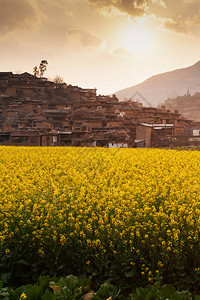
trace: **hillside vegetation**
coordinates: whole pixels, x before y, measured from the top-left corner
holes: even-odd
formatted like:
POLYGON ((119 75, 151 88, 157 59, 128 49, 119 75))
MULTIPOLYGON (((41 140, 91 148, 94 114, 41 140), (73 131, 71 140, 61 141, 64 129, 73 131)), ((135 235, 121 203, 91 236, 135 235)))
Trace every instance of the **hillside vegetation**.
POLYGON ((188 119, 192 119, 196 121, 200 121, 200 92, 196 93, 193 95, 191 95, 188 91, 184 96, 180 96, 173 98, 169 98, 164 102, 164 106, 168 109, 173 111, 174 110, 178 110, 183 116, 184 117, 188 119))

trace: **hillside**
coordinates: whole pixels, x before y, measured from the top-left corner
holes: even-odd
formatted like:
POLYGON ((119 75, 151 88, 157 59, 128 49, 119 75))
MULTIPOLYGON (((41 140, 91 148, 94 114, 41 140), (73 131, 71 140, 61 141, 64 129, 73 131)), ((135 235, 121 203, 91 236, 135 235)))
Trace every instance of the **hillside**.
MULTIPOLYGON (((11 72, 0 72, 0 145, 47 146, 59 146, 108 147, 133 147, 137 146, 135 140, 143 143, 145 139, 137 130, 137 125, 141 123, 157 124, 164 124, 164 131, 161 130, 152 137, 152 145, 156 146, 174 144, 185 144, 185 127, 187 130, 192 122, 185 121, 180 114, 171 112, 163 108, 159 108, 145 107, 133 101, 126 101, 120 102, 116 96, 104 96, 96 94, 96 89, 87 89, 62 83, 58 84, 30 74, 26 72, 21 74, 14 74, 11 72), (171 124, 168 132, 167 143, 166 140, 166 124, 171 124), (178 139, 181 131, 181 140, 178 139), (175 129, 179 127, 178 131, 175 129)), ((162 129, 162 125, 157 127, 162 129)))
POLYGON ((188 119, 192 119, 199 122, 200 120, 200 92, 198 92, 193 95, 189 94, 191 93, 187 93, 183 96, 179 96, 174 98, 168 98, 163 104, 166 108, 173 111, 174 110, 178 110, 183 116, 184 117, 188 119))
POLYGON ((141 102, 145 105, 152 106, 156 106, 167 99, 172 97, 183 96, 189 90, 192 95, 200 90, 200 61, 195 64, 189 67, 175 70, 173 71, 153 76, 150 78, 139 84, 119 91, 115 93, 117 97, 121 100, 127 99, 128 98, 132 98, 133 100, 137 100, 141 102))

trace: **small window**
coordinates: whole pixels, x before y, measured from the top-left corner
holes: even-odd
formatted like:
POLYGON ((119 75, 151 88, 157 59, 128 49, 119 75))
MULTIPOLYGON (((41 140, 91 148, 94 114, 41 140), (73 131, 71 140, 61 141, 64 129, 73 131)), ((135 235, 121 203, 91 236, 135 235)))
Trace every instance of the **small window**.
POLYGON ((35 138, 31 138, 31 144, 33 144, 37 141, 36 140, 35 138))

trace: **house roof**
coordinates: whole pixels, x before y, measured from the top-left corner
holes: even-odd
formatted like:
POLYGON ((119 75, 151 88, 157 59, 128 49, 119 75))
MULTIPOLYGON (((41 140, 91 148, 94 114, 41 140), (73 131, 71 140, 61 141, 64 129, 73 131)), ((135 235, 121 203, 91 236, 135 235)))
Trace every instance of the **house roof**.
POLYGON ((193 126, 189 128, 192 130, 200 130, 200 126, 196 125, 198 126, 193 126))
POLYGON ((28 77, 26 76, 31 77, 35 77, 35 76, 27 72, 26 72, 19 74, 14 74, 20 77, 23 77, 25 76, 28 77))
POLYGON ((158 129, 158 127, 165 128, 170 127, 174 127, 174 124, 152 124, 144 123, 140 123, 140 125, 147 127, 152 127, 153 128, 157 127, 158 129))
POLYGON ((58 114, 62 113, 67 114, 70 112, 70 109, 59 109, 61 110, 57 109, 48 109, 44 110, 44 113, 54 113, 58 114))
POLYGON ((146 140, 144 139, 135 139, 134 142, 137 143, 144 142, 146 140))
POLYGON ((73 133, 71 131, 61 132, 63 131, 58 131, 59 134, 67 135, 71 135, 73 133))
POLYGON ((13 73, 11 72, 0 72, 0 78, 9 77, 13 76, 13 73))

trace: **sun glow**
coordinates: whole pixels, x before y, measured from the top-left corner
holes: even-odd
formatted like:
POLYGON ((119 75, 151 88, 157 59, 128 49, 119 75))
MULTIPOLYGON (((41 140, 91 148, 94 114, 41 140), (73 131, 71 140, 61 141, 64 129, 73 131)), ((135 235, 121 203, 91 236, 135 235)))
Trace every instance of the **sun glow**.
POLYGON ((128 51, 135 55, 143 55, 147 56, 152 53, 155 48, 155 40, 156 40, 153 32, 151 28, 144 24, 143 20, 139 19, 137 21, 131 24, 131 25, 123 34, 121 41, 124 47, 126 47, 128 51))

